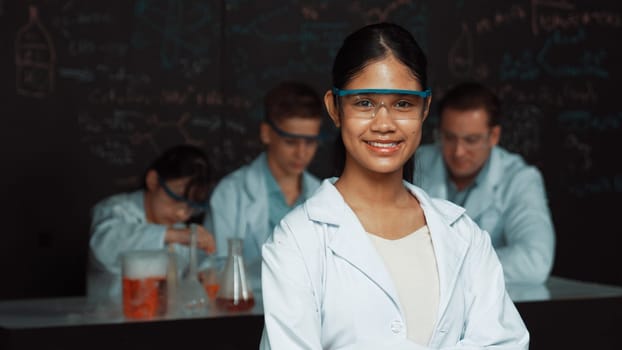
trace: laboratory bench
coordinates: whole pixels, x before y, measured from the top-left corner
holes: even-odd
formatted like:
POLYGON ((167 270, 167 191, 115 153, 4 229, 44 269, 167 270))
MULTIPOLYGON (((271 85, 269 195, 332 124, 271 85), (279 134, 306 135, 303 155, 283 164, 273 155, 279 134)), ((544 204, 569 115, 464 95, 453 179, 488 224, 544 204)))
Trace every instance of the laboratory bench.
MULTIPOLYGON (((260 301, 262 296, 256 295, 257 303, 251 310, 242 312, 225 312, 211 306, 198 314, 180 314, 142 321, 124 320, 120 306, 91 301, 84 297, 75 297, 0 301, 0 349, 108 349, 174 349, 194 347, 202 349, 257 349, 263 326, 263 308, 260 301)), ((622 328, 622 287, 606 285, 552 276, 545 284, 508 285, 508 293, 516 305, 531 334, 530 349, 621 349, 620 335, 622 328)))

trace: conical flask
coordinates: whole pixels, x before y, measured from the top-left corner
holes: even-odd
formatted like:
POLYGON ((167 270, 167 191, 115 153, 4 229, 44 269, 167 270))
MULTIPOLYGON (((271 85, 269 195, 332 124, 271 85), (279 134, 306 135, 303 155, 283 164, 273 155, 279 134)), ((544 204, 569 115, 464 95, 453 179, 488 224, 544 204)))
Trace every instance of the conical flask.
POLYGON ((228 241, 228 255, 222 276, 221 285, 216 298, 216 304, 221 308, 230 311, 242 311, 247 310, 253 307, 255 302, 252 291, 247 279, 242 250, 242 240, 238 238, 230 238, 228 241))
POLYGON ((197 229, 196 224, 192 224, 190 228, 189 267, 187 274, 183 278, 179 280, 177 291, 177 296, 179 303, 180 311, 185 314, 198 314, 206 311, 205 307, 207 306, 207 296, 202 285, 198 280, 197 263, 197 229))

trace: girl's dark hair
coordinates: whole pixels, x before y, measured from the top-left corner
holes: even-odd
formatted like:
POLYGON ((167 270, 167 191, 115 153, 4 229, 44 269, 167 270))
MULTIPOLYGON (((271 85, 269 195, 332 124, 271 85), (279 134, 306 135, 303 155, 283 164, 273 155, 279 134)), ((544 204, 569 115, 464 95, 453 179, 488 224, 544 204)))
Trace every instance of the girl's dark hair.
MULTIPOLYGON (((363 70, 366 66, 374 61, 378 61, 390 55, 393 56, 410 69, 411 74, 419 81, 423 89, 427 89, 427 59, 424 53, 410 32, 396 24, 384 22, 368 25, 357 30, 346 37, 335 58, 332 70, 332 77, 333 87, 342 89, 363 70)), ((339 133, 335 145, 335 176, 342 174, 345 163, 345 149, 339 133)), ((412 181, 413 159, 411 158, 404 166, 404 172, 403 177, 408 181, 412 181)), ((336 97, 333 102, 335 106, 339 107, 336 97)))
MULTIPOLYGON (((208 199, 211 179, 211 173, 208 159, 205 153, 199 148, 195 146, 186 144, 171 147, 165 151, 151 163, 147 170, 155 170, 160 178, 165 181, 189 177, 190 179, 184 191, 184 197, 195 202, 202 203, 208 199)), ((142 185, 146 189, 146 183, 142 185)))

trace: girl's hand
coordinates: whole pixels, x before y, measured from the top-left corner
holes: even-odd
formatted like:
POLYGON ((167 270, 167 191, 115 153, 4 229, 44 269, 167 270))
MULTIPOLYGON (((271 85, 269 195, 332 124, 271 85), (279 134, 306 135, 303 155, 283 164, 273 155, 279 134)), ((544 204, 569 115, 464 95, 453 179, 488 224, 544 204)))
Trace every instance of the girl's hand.
MULTIPOLYGON (((215 240, 212 233, 211 233, 201 225, 197 225, 197 248, 201 249, 209 254, 214 253, 216 249, 215 240)), ((186 245, 190 245, 190 228, 170 228, 166 231, 165 238, 165 243, 174 243, 186 245)))

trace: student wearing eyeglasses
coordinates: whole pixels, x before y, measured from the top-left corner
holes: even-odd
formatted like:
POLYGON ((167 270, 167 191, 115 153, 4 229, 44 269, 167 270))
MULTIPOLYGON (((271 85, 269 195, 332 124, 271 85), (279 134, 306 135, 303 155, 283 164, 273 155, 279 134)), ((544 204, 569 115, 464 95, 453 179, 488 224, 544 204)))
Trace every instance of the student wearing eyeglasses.
POLYGON ((502 264, 506 283, 540 283, 548 279, 554 259, 555 236, 542 175, 536 167, 528 165, 520 155, 508 151, 498 145, 501 135, 501 111, 499 99, 486 87, 476 82, 465 82, 454 87, 445 94, 438 104, 440 120, 437 132, 438 140, 436 144, 421 146, 416 153, 414 183, 422 187, 432 196, 447 199, 465 208, 469 216, 490 234, 493 245, 502 264))
MULTIPOLYGON (((177 145, 163 152, 147 169, 144 176, 144 183, 141 189, 131 192, 115 194, 100 201, 93 207, 89 244, 90 250, 89 259, 88 294, 92 297, 110 298, 120 294, 121 254, 131 250, 153 250, 167 248, 174 253, 179 275, 184 273, 189 264, 190 228, 185 225, 187 221, 204 213, 210 189, 210 167, 207 157, 201 149, 191 145, 177 145)), ((196 230, 200 261, 205 259, 205 253, 213 253, 216 247, 213 235, 203 227, 199 225, 196 230)))
POLYGON ((323 115, 323 108, 321 99, 314 89, 306 84, 294 81, 284 81, 272 88, 264 97, 264 119, 260 126, 259 134, 265 149, 249 164, 245 165, 226 176, 217 184, 210 198, 209 212, 206 216, 205 226, 216 236, 217 256, 227 256, 228 238, 243 238, 243 253, 249 282, 255 291, 260 289, 261 257, 261 246, 284 215, 297 205, 305 201, 319 186, 319 180, 306 170, 316 153, 320 139, 320 131, 323 115))

